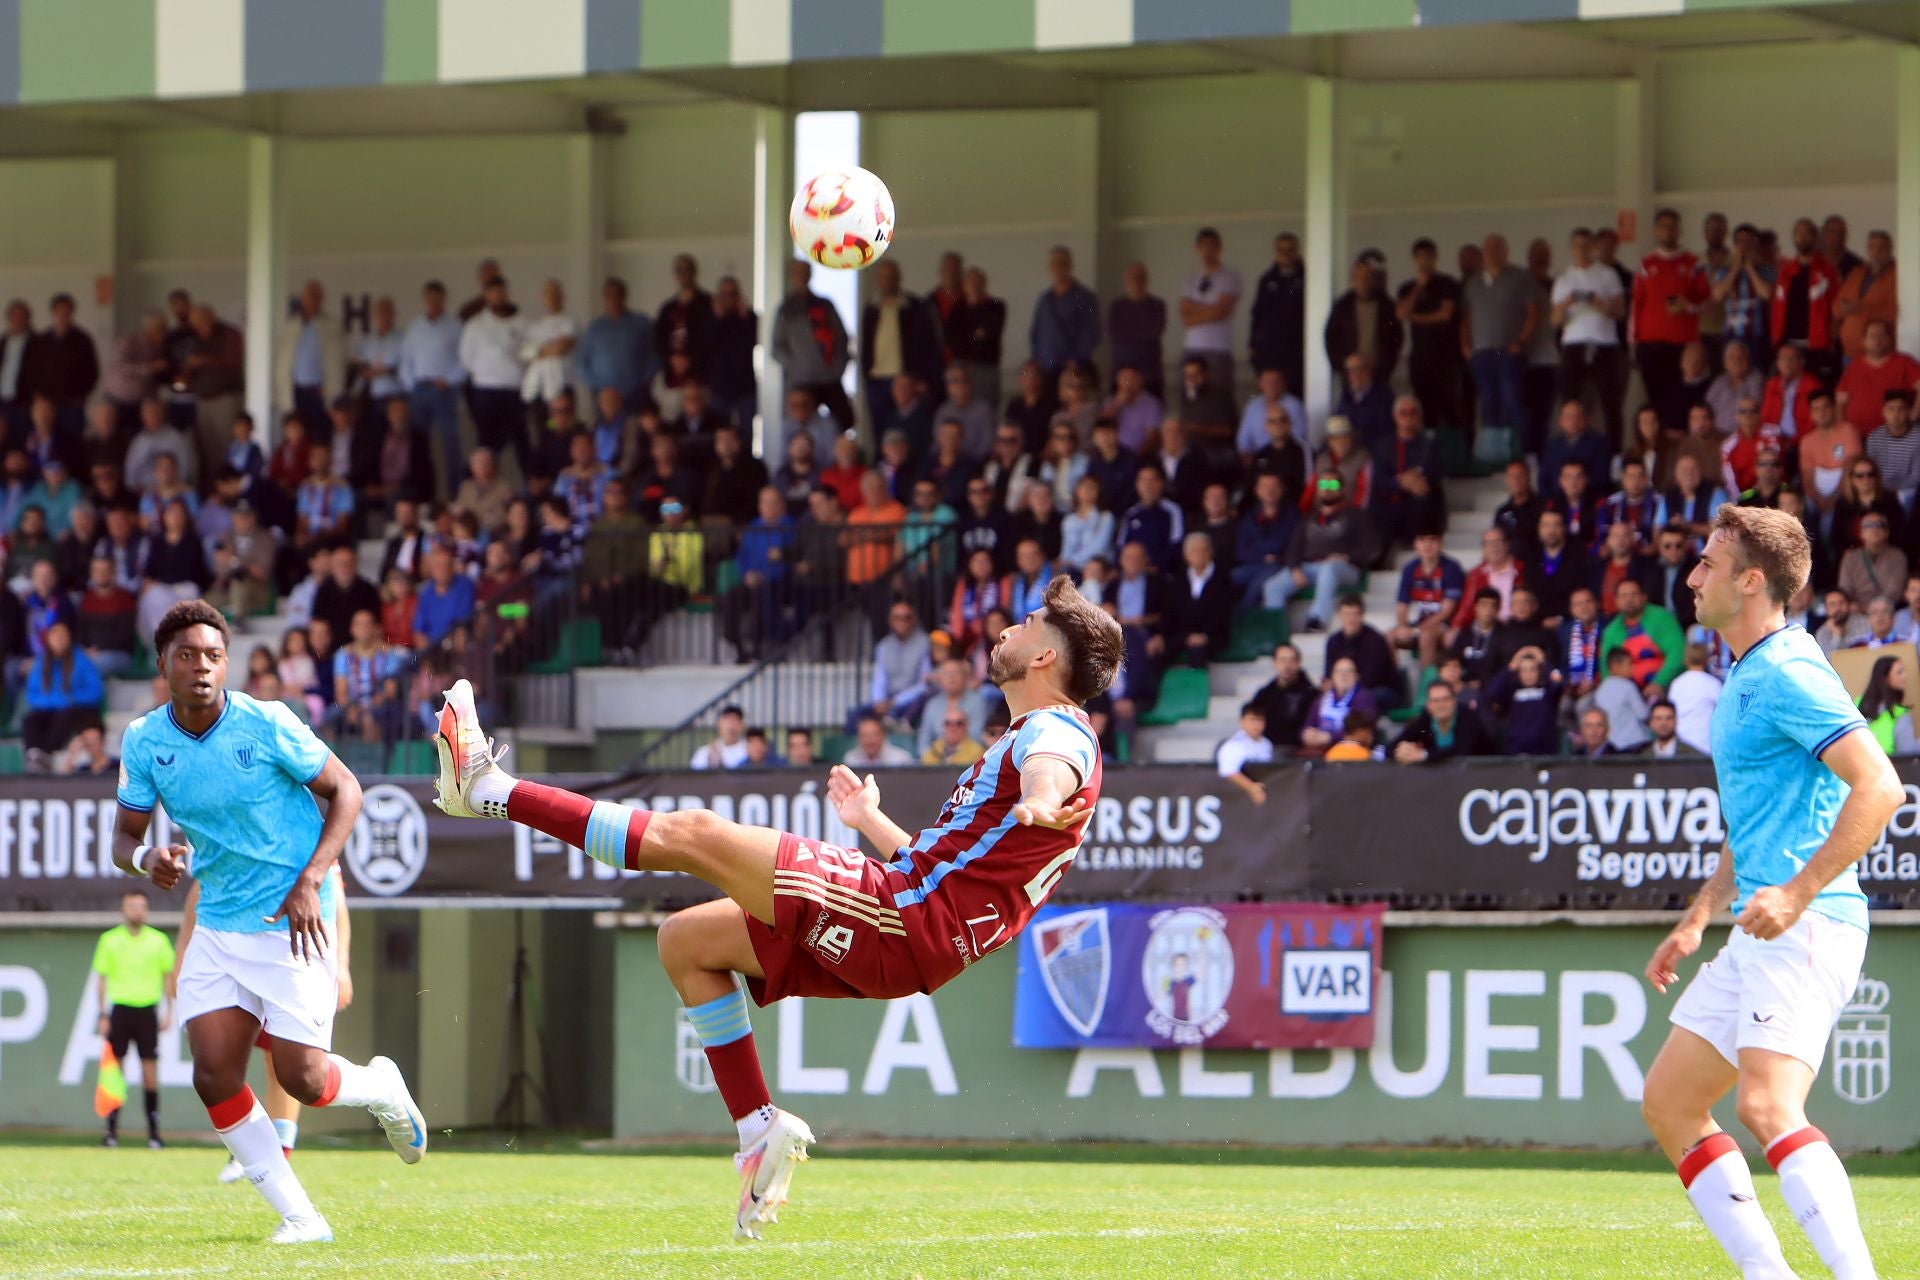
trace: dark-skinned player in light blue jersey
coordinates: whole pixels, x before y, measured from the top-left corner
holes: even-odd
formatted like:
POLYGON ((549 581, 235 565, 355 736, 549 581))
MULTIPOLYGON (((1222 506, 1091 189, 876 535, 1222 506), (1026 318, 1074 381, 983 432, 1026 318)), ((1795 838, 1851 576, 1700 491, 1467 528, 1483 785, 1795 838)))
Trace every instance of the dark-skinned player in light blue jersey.
POLYGON ((1699 620, 1722 636, 1736 657, 1711 720, 1711 743, 1727 837, 1716 868, 1682 921, 1657 948, 1645 975, 1663 993, 1678 980, 1677 969, 1729 903, 1735 920, 1731 939, 1692 978, 1672 1011, 1673 1030, 1644 1081, 1644 1116, 1705 1223, 1748 1280, 1792 1278, 1737 1141, 1718 1127, 1709 1109, 1730 1090, 1737 1090, 1737 1116, 1763 1147, 1790 1209, 1832 1274, 1842 1280, 1868 1280, 1875 1275, 1845 1170, 1826 1137, 1808 1121, 1804 1107, 1837 1017, 1858 984, 1868 936, 1868 915, 1855 868, 1906 796, 1902 784, 1823 651, 1804 629, 1786 623, 1784 607, 1807 581, 1812 557, 1808 537, 1797 517, 1779 511, 1726 505, 1717 512, 1706 551, 1687 581, 1696 594, 1699 620))

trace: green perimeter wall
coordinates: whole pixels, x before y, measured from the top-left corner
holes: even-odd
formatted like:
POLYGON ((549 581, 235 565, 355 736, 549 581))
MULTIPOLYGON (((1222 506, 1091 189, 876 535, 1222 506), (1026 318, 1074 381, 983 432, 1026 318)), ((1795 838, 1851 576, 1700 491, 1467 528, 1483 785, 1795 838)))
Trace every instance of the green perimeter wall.
MULTIPOLYGON (((805 1117, 822 1138, 1097 1139, 1293 1144, 1489 1142, 1618 1147, 1646 1142, 1638 1107, 1644 1071, 1664 1038, 1672 996, 1658 997, 1639 975, 1662 930, 1554 925, 1531 928, 1410 928, 1387 931, 1382 1001, 1391 1000, 1390 1033, 1371 1052, 1025 1051, 1010 1048, 1015 963, 1009 947, 935 995, 892 1002, 794 1001, 755 1013, 756 1036, 775 1099, 805 1117)), ((732 1132, 717 1098, 696 1096, 710 1086, 691 1039, 681 1033, 675 999, 655 963, 655 934, 637 929, 620 934, 616 1035, 615 1133, 622 1137, 732 1132)), ((1887 1053, 1892 1067, 1888 1091, 1869 1102, 1850 1102, 1836 1094, 1829 1059, 1808 1105, 1817 1123, 1845 1148, 1901 1149, 1920 1141, 1920 1008, 1920 930, 1878 929, 1868 952, 1866 975, 1889 983, 1890 1000, 1858 1047, 1887 1053)), ((1729 1103, 1720 1122, 1736 1127, 1729 1103)))

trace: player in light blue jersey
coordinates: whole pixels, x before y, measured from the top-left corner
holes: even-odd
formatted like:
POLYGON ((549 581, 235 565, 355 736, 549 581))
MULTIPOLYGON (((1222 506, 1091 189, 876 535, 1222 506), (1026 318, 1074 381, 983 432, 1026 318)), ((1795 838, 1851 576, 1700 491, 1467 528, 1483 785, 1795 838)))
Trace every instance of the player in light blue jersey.
POLYGON ((329 875, 358 816, 360 784, 328 748, 282 706, 226 690, 228 626, 219 611, 197 599, 172 606, 156 630, 153 646, 169 690, 169 703, 132 722, 123 739, 114 860, 124 870, 171 890, 190 869, 199 886, 196 928, 179 962, 176 1005, 194 1062, 194 1086, 233 1159, 282 1218, 273 1243, 329 1241, 332 1234, 292 1171, 272 1122, 245 1082, 248 1057, 262 1031, 271 1037, 272 1071, 290 1096, 306 1106, 364 1106, 377 1118, 401 1159, 415 1164, 426 1152, 425 1124, 395 1064, 380 1056, 363 1067, 329 1052, 337 997, 333 888, 329 875), (188 843, 154 848, 144 842, 155 805, 161 806, 188 843))
POLYGON ((1807 581, 1812 555, 1799 519, 1782 511, 1726 505, 1719 508, 1705 553, 1687 581, 1696 594, 1699 620, 1722 636, 1735 659, 1711 720, 1711 742, 1727 835, 1716 869, 1682 921, 1657 948, 1645 974, 1663 994, 1677 979, 1677 966, 1700 947, 1704 931, 1731 903, 1735 928, 1727 944, 1691 979, 1670 1017, 1674 1027, 1645 1080, 1643 1114, 1707 1226, 1749 1280, 1792 1278, 1736 1140, 1717 1127, 1709 1108, 1737 1088, 1737 1115, 1764 1147, 1788 1205, 1827 1267, 1842 1280, 1867 1280, 1875 1275, 1844 1168, 1823 1134, 1808 1123, 1804 1107, 1838 1015, 1858 983, 1867 940, 1867 910, 1854 869, 1906 796, 1897 775, 1817 643, 1801 628, 1786 624, 1785 605, 1807 581))

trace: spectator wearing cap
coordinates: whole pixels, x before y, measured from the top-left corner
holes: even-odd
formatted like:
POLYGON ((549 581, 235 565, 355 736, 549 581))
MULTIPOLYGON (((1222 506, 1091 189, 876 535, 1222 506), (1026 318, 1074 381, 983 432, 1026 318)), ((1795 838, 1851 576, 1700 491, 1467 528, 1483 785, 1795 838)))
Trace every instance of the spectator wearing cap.
POLYGON ((1358 584, 1364 566, 1371 564, 1378 553, 1377 535, 1363 510, 1349 500, 1347 486, 1338 473, 1323 471, 1315 483, 1311 515, 1297 524, 1286 558, 1295 589, 1313 586, 1313 597, 1302 629, 1308 632, 1323 630, 1331 616, 1337 594, 1358 584))
POLYGON ((1251 308, 1249 335, 1250 359, 1255 369, 1278 368, 1284 372, 1289 387, 1304 387, 1305 307, 1304 266, 1298 236, 1284 231, 1273 239, 1273 262, 1258 279, 1251 308))
POLYGON ((1873 431, 1880 423, 1879 410, 1890 392, 1899 392, 1911 397, 1920 385, 1920 362, 1894 349, 1892 324, 1877 318, 1864 325, 1863 350, 1849 362, 1837 385, 1836 396, 1842 417, 1863 434, 1873 431))
POLYGON ((1237 730, 1216 749, 1215 763, 1218 776, 1238 789, 1256 804, 1264 804, 1267 799, 1267 790, 1263 782, 1248 771, 1248 766, 1270 764, 1274 758, 1274 744, 1266 737, 1267 717, 1257 701, 1249 701, 1240 708, 1237 730))
MULTIPOLYGON (((1385 386, 1397 363, 1403 338, 1401 321, 1393 302, 1384 296, 1379 278, 1365 261, 1355 261, 1350 272, 1350 288, 1335 301, 1324 326, 1323 341, 1330 364, 1344 374, 1348 391, 1354 390, 1352 358, 1357 355, 1366 368, 1366 384, 1385 386)), ((1344 410, 1358 422, 1364 419, 1344 410)))
POLYGON ((1446 515, 1442 486, 1443 467, 1437 442, 1423 421, 1420 401, 1412 395, 1400 395, 1393 403, 1393 432, 1374 454, 1374 481, 1369 501, 1385 542, 1410 542, 1419 529, 1444 526, 1446 515))
POLYGON ((717 718, 715 739, 695 750, 690 760, 690 768, 697 771, 740 769, 747 764, 749 754, 746 739, 746 725, 743 711, 737 705, 728 705, 721 710, 717 718))
POLYGON ((53 403, 57 428, 65 438, 77 438, 85 426, 85 403, 100 381, 100 367, 93 337, 74 323, 75 301, 65 292, 54 295, 49 304, 51 323, 25 353, 31 357, 21 374, 30 395, 43 396, 53 403))
POLYGON ((1222 238, 1217 228, 1201 227, 1195 236, 1196 270, 1188 279, 1179 300, 1179 313, 1185 332, 1183 358, 1197 356, 1206 364, 1209 383, 1232 397, 1235 379, 1232 352, 1232 318, 1245 288, 1239 271, 1222 263, 1222 238))
POLYGON ((1455 689, 1443 681, 1436 680, 1427 688, 1424 708, 1410 720, 1391 749, 1391 758, 1399 764, 1415 764, 1494 754, 1494 743, 1476 714, 1462 714, 1455 689))
POLYGON ((1115 386, 1119 388, 1118 372, 1131 368, 1138 374, 1141 384, 1158 405, 1165 384, 1163 344, 1167 321, 1166 300, 1150 294, 1148 271, 1144 264, 1136 261, 1128 265, 1123 272, 1123 293, 1109 304, 1107 325, 1116 375, 1115 386))
MULTIPOLYGON (((1362 508, 1367 505, 1371 489, 1372 454, 1359 440, 1349 420, 1343 416, 1335 415, 1327 420, 1325 441, 1315 460, 1316 471, 1320 474, 1336 474, 1343 480, 1347 501, 1362 508)), ((1303 510, 1313 511, 1313 494, 1302 493, 1303 510)))
POLYGON ((1882 230, 1873 230, 1868 235, 1866 257, 1844 273, 1833 304, 1833 317, 1837 325, 1839 347, 1848 362, 1856 361, 1866 352, 1867 328, 1877 321, 1893 326, 1898 320, 1897 271, 1890 234, 1882 230))
POLYGON ((1414 395, 1420 400, 1425 420, 1433 427, 1457 428, 1464 425, 1460 413, 1458 387, 1463 363, 1458 338, 1459 280, 1437 270, 1437 248, 1433 241, 1424 237, 1414 242, 1410 250, 1415 266, 1414 275, 1398 291, 1395 313, 1410 340, 1408 367, 1414 395))
POLYGON ((346 352, 341 327, 324 309, 325 292, 318 281, 309 279, 302 288, 297 307, 280 334, 275 354, 274 385, 276 403, 290 408, 299 415, 315 440, 329 439, 328 403, 346 389, 346 352))
POLYGON ((1903 506, 1910 507, 1916 491, 1920 489, 1920 432, 1915 432, 1912 417, 1914 393, 1911 389, 1895 388, 1884 393, 1881 426, 1865 439, 1865 454, 1879 467, 1881 483, 1899 497, 1903 506))

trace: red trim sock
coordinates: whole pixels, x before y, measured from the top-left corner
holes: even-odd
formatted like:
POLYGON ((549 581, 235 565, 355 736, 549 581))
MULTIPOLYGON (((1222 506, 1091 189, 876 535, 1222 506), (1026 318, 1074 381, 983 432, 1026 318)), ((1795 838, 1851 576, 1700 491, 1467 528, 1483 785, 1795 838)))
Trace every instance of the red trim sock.
POLYGON ((1730 1135, 1724 1132, 1717 1132, 1704 1139, 1684 1155, 1677 1169, 1678 1175, 1684 1187, 1690 1189, 1693 1182, 1706 1167, 1730 1152, 1739 1152, 1738 1142, 1730 1135))
POLYGON ((764 1079, 753 1036, 749 1035, 722 1045, 704 1048, 718 1090, 732 1118, 738 1120, 771 1105, 770 1093, 764 1079))
POLYGON ((227 1100, 207 1106, 209 1117, 216 1131, 224 1132, 246 1120, 256 1106, 256 1098, 250 1087, 244 1085, 240 1091, 227 1100))
POLYGON ((1828 1139, 1821 1130, 1811 1124, 1777 1137, 1765 1150, 1765 1155, 1770 1165, 1777 1173, 1785 1160, 1797 1151, 1813 1143, 1827 1143, 1828 1139))
POLYGON ((316 1107, 326 1107, 331 1105, 339 1093, 341 1085, 341 1074, 338 1064, 329 1058, 326 1064, 326 1073, 324 1087, 312 1105, 316 1107))

